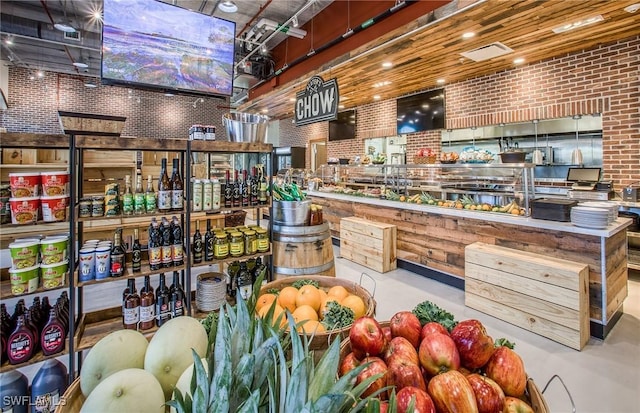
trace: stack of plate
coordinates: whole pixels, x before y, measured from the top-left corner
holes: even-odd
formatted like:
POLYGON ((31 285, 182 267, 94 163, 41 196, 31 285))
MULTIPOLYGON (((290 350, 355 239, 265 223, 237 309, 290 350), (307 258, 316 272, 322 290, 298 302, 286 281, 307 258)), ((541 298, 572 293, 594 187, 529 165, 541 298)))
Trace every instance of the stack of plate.
POLYGON ((609 223, 613 223, 616 219, 618 215, 619 206, 616 202, 593 201, 587 201, 585 202, 580 202, 578 206, 581 206, 593 208, 598 208, 606 210, 609 212, 609 223))
POLYGON ((572 224, 580 227, 598 229, 606 229, 610 222, 610 211, 606 209, 581 206, 576 206, 571 209, 571 220, 572 224))
POLYGON ((199 311, 206 312, 217 310, 226 302, 226 283, 224 274, 212 272, 198 275, 197 281, 196 300, 196 306, 199 311))

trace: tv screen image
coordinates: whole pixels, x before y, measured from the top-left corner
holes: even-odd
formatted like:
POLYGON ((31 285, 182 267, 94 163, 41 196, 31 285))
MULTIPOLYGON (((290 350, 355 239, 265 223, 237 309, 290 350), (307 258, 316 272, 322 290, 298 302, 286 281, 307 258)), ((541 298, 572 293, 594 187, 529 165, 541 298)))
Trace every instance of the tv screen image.
POLYGON ((233 90, 233 80, 235 23, 153 0, 104 0, 103 44, 102 59, 102 79, 105 84, 119 83, 152 87, 161 89, 199 93, 200 94, 230 96, 233 90))
POLYGON ((396 102, 397 108, 397 134, 403 134, 431 130, 444 129, 445 125, 445 96, 444 89, 438 89, 409 96, 398 98, 396 102))
POLYGON ((356 131, 356 110, 348 110, 337 113, 337 119, 329 121, 329 133, 328 140, 333 141, 349 139, 354 139, 356 131))

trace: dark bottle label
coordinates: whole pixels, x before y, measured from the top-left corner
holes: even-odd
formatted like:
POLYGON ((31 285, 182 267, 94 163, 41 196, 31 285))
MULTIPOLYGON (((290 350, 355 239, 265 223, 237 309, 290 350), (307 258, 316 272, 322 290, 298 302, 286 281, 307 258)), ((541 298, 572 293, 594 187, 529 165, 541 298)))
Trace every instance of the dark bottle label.
POLYGON ((149 248, 149 263, 152 270, 156 270, 159 269, 162 262, 162 248, 160 247, 152 247, 154 248, 149 248))
POLYGON ((133 249, 132 252, 132 268, 133 272, 140 272, 141 270, 141 257, 142 255, 140 250, 138 249, 133 249))
POLYGON ((177 299, 171 302, 171 311, 172 317, 176 317, 181 316, 184 314, 183 302, 182 299, 177 299))
POLYGON ((162 302, 156 302, 157 323, 159 327, 171 318, 171 309, 170 304, 167 299, 163 299, 162 302))
POLYGON ((112 254, 111 258, 110 277, 118 277, 123 276, 124 272, 124 266, 125 254, 112 254))
POLYGON ((203 249, 202 240, 200 239, 196 239, 195 241, 194 239, 193 252, 193 258, 195 263, 199 263, 202 262, 202 258, 203 249))
POLYGON ((164 268, 172 267, 173 265, 172 249, 173 249, 171 245, 163 245, 161 255, 162 253, 162 263, 164 268))
POLYGON ((63 328, 59 325, 53 324, 44 328, 41 338, 41 344, 44 355, 48 355, 58 353, 64 349, 64 344, 65 334, 63 328))
POLYGON ((23 332, 19 332, 11 337, 10 336, 8 347, 8 356, 11 364, 17 364, 25 362, 31 358, 33 351, 33 340, 31 336, 23 332))

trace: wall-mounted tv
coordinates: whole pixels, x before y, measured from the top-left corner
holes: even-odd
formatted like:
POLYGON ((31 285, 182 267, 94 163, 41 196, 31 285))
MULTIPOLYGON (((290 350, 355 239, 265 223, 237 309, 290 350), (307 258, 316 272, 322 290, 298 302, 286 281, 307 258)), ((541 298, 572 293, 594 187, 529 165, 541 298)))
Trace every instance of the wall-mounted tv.
POLYGON ((355 138, 356 130, 356 110, 348 110, 337 113, 337 119, 329 121, 329 129, 328 140, 333 141, 351 139, 355 138))
POLYGON ((235 48, 235 23, 178 7, 170 4, 152 0, 104 0, 103 13, 103 43, 101 72, 103 84, 122 84, 182 92, 219 96, 231 96, 233 89, 233 72, 235 48))
POLYGON ((404 134, 445 128, 445 92, 443 88, 399 98, 396 100, 397 108, 397 134, 404 134))

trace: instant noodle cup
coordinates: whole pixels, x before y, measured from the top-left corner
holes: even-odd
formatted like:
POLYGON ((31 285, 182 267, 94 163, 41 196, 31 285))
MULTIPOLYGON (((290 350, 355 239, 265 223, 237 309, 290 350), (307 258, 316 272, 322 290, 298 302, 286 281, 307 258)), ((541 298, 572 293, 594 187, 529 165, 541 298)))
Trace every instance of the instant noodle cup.
POLYGON ((13 295, 19 295, 32 293, 36 291, 38 287, 40 269, 39 264, 35 266, 21 269, 9 269, 11 284, 11 290, 13 295))
POLYGON ((49 237, 45 238, 40 241, 40 247, 42 258, 41 263, 47 265, 55 264, 63 262, 67 259, 68 243, 68 236, 56 236, 54 237, 49 237))
POLYGON ((42 285, 44 289, 52 289, 60 287, 64 285, 66 277, 68 270, 68 261, 62 261, 64 262, 49 265, 43 264, 40 267, 41 276, 42 280, 42 285))
POLYGON ((44 196, 40 198, 42 212, 43 222, 60 222, 66 220, 66 210, 69 203, 69 195, 61 195, 59 196, 44 196))
POLYGON ((64 195, 68 194, 69 177, 69 173, 65 171, 59 171, 55 172, 41 172, 41 178, 42 196, 55 196, 64 195))
POLYGON ((40 242, 37 240, 31 240, 33 241, 14 242, 8 245, 12 261, 12 268, 17 269, 22 269, 35 266, 40 262, 38 262, 40 250, 40 242))
POLYGON ((41 181, 41 177, 39 172, 33 172, 29 173, 9 173, 11 197, 18 198, 35 197, 39 196, 39 189, 41 181))
POLYGON ((40 197, 28 197, 26 198, 10 198, 9 202, 11 210, 11 218, 13 224, 32 224, 37 222, 40 203, 40 197))

